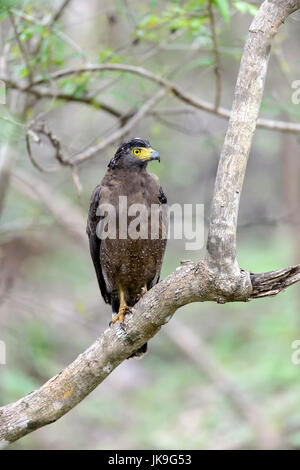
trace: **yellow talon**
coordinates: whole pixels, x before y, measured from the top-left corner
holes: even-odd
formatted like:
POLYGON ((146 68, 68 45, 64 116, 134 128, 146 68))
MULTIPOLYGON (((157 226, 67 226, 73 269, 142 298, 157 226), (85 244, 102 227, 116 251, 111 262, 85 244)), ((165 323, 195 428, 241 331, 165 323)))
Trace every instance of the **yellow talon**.
POLYGON ((131 312, 130 308, 126 305, 125 307, 120 308, 118 314, 116 314, 113 318, 111 322, 114 324, 118 321, 120 322, 118 323, 124 323, 124 319, 126 314, 131 312))
POLYGON ((127 306, 125 299, 125 295, 123 290, 120 286, 120 305, 118 313, 112 318, 112 320, 110 324, 115 324, 118 320, 120 324, 120 326, 124 328, 124 319, 126 314, 131 313, 129 306, 127 306))
POLYGON ((136 302, 137 302, 146 294, 147 290, 147 286, 145 284, 142 288, 140 293, 136 295, 136 302))

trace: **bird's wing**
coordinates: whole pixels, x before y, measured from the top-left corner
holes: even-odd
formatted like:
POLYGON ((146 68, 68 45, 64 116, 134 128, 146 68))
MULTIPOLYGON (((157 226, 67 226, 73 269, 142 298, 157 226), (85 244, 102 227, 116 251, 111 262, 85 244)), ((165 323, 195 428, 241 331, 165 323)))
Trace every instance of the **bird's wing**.
POLYGON ((97 235, 97 226, 100 221, 101 217, 97 215, 97 211, 99 203, 100 197, 101 187, 102 186, 98 185, 93 192, 91 196, 88 214, 87 225, 86 229, 89 239, 90 252, 93 262, 97 277, 100 290, 103 297, 106 303, 111 303, 111 295, 107 291, 106 284, 103 276, 101 264, 100 259, 100 253, 101 239, 97 235))
POLYGON ((167 198, 163 190, 162 186, 160 186, 159 191, 159 193, 158 198, 161 204, 167 204, 167 198))
POLYGON ((162 238, 163 246, 163 251, 165 251, 167 241, 168 229, 168 221, 169 223, 168 213, 167 198, 164 192, 162 187, 160 185, 158 198, 160 203, 162 207, 162 228, 163 240, 162 238))
MULTIPOLYGON (((163 234, 164 232, 167 237, 168 231, 168 218, 167 205, 166 207, 167 202, 167 198, 164 192, 162 187, 160 186, 159 188, 158 199, 161 205, 165 205, 162 210, 162 220, 161 218, 163 234)), ((167 238, 162 238, 161 241, 161 262, 157 264, 157 268, 155 277, 154 277, 150 283, 148 283, 148 289, 152 288, 154 285, 158 283, 160 279, 160 275, 162 264, 164 254, 166 247, 167 242, 167 238)))

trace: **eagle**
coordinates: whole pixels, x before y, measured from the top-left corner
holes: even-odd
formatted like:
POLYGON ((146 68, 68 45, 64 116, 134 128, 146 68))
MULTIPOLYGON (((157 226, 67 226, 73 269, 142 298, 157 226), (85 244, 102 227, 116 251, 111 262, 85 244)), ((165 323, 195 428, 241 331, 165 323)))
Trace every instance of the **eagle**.
MULTIPOLYGON (((131 313, 131 309, 143 295, 159 281, 162 264, 166 246, 167 219, 166 210, 167 199, 157 177, 147 172, 147 163, 154 160, 160 162, 160 154, 153 149, 148 141, 137 137, 122 144, 109 163, 107 172, 101 182, 94 190, 91 196, 88 214, 87 227, 91 257, 93 262, 101 294, 105 302, 111 305, 113 313, 111 325, 119 322, 120 327, 125 329, 125 315, 131 313), (138 216, 131 215, 130 207, 139 207, 138 216), (126 231, 125 237, 120 217, 125 217, 126 231), (134 235, 130 231, 130 224, 136 220, 134 235), (158 217, 154 217, 151 207, 158 208, 158 217), (156 227, 152 230, 152 223, 156 221, 156 227), (120 201, 126 201, 126 205, 121 205, 120 201), (114 229, 109 230, 109 222, 114 229), (137 220, 143 211, 144 216, 137 220)), ((148 351, 146 343, 130 357, 140 357, 148 351)))

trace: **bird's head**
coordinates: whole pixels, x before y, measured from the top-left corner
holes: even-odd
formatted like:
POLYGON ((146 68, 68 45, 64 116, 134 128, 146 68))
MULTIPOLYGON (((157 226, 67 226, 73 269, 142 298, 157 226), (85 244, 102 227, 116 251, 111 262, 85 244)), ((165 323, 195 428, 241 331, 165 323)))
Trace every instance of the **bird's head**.
POLYGON ((138 138, 134 138, 129 141, 125 142, 120 146, 115 155, 114 158, 110 161, 109 166, 111 168, 115 168, 116 166, 120 166, 131 169, 142 167, 145 167, 149 161, 154 160, 158 160, 160 163, 160 156, 158 152, 153 149, 148 141, 138 138))

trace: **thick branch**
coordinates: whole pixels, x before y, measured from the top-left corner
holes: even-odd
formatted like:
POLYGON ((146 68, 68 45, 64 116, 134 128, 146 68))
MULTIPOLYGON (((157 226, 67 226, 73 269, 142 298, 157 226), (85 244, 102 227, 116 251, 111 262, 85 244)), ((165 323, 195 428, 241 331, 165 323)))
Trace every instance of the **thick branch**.
POLYGON ((239 268, 236 256, 236 230, 240 197, 249 153, 254 135, 262 97, 270 52, 271 41, 280 26, 291 13, 299 8, 300 4, 299 0, 288 0, 284 2, 280 0, 266 0, 260 8, 250 27, 244 50, 237 81, 231 115, 219 163, 211 212, 207 247, 208 253, 208 262, 212 269, 222 272, 239 273, 239 268))
MULTIPOLYGON (((242 271, 240 286, 237 291, 235 281, 231 285, 233 290, 226 298, 222 290, 222 283, 203 262, 196 264, 189 262, 184 262, 175 271, 149 291, 138 303, 133 309, 132 315, 126 318, 126 332, 116 325, 106 330, 95 342, 91 347, 77 357, 74 362, 56 376, 51 379, 40 388, 16 402, 0 408, 0 446, 4 447, 10 443, 31 432, 58 419, 79 403, 113 371, 117 366, 157 333, 161 327, 169 321, 176 310, 187 303, 209 301, 223 302, 230 301, 245 301, 251 294, 244 292, 248 274, 242 271)), ((254 284, 259 289, 259 279, 254 284)), ((231 282, 227 278, 227 285, 231 282)))
MULTIPOLYGON (((274 295, 272 280, 276 282, 276 288, 279 293, 281 280, 283 289, 293 283, 297 274, 299 279, 300 266, 271 273, 252 275, 253 294, 245 292, 249 273, 243 272, 240 284, 240 291, 235 291, 237 283, 233 279, 231 295, 226 298, 223 294, 223 281, 202 263, 196 264, 185 261, 176 271, 150 291, 134 308, 133 316, 128 318, 127 328, 126 332, 116 327, 107 330, 91 347, 62 372, 36 391, 13 404, 0 408, 0 444, 3 446, 38 428, 58 419, 75 406, 97 386, 120 363, 142 344, 158 332, 161 326, 169 321, 176 309, 189 302, 211 300, 223 303, 230 300, 246 300, 249 296, 256 297, 258 293, 272 286, 270 295, 274 295)), ((50 191, 46 186, 18 170, 17 176, 35 191, 61 225, 81 243, 86 244, 83 229, 84 222, 77 210, 69 205, 61 196, 49 197, 50 191)), ((226 278, 227 292, 230 280, 226 278)))
POLYGON ((296 265, 287 268, 275 271, 264 273, 259 274, 255 274, 251 273, 251 280, 253 288, 253 291, 250 298, 257 298, 276 295, 290 286, 300 281, 300 265, 296 265))
POLYGON ((177 308, 190 301, 213 300, 209 292, 209 280, 203 264, 196 265, 191 263, 183 265, 149 292, 137 305, 133 310, 133 314, 127 319, 126 332, 116 326, 106 330, 102 335, 93 345, 57 376, 48 381, 44 386, 13 404, 0 408, 0 444, 4 446, 40 427, 57 420, 77 404, 105 379, 110 372, 154 335, 171 317, 177 308))

